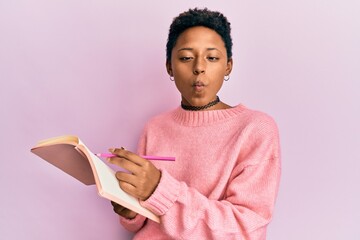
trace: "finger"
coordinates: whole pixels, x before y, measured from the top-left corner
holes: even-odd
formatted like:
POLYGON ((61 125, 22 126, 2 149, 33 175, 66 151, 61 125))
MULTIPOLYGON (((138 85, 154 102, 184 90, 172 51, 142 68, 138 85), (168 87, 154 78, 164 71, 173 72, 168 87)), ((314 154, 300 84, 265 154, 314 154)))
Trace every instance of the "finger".
POLYGON ((124 182, 120 181, 122 182, 119 182, 119 185, 122 190, 132 196, 138 198, 137 189, 134 185, 130 184, 131 183, 124 182))
POLYGON ((119 156, 120 157, 125 158, 134 163, 140 166, 141 166, 148 161, 134 153, 123 148, 110 148, 109 151, 114 154, 119 156))
POLYGON ((137 213, 126 208, 124 208, 120 213, 120 215, 128 219, 132 219, 136 217, 137 213))
POLYGON ((135 174, 139 172, 140 170, 140 166, 132 162, 125 158, 119 157, 112 157, 108 159, 109 164, 110 163, 118 166, 135 174))
POLYGON ((125 182, 135 186, 138 184, 136 184, 138 180, 136 176, 137 175, 132 174, 119 171, 115 173, 115 175, 119 182, 125 182))
POLYGON ((137 195, 138 189, 138 180, 136 176, 134 175, 121 172, 117 172, 115 176, 118 179, 120 188, 125 192, 135 197, 138 197, 138 193, 137 195))
POLYGON ((115 207, 113 204, 113 211, 118 214, 119 214, 123 211, 124 207, 120 205, 116 204, 115 207))
MULTIPOLYGON (((155 189, 149 188, 140 182, 139 182, 137 177, 132 175, 130 178, 135 178, 128 181, 119 181, 119 185, 122 190, 132 196, 139 199, 144 200, 148 198, 152 193, 154 190, 155 189)), ((119 171, 119 175, 121 174, 119 171)))
POLYGON ((113 201, 111 201, 111 203, 113 207, 120 206, 122 206, 117 203, 113 201))

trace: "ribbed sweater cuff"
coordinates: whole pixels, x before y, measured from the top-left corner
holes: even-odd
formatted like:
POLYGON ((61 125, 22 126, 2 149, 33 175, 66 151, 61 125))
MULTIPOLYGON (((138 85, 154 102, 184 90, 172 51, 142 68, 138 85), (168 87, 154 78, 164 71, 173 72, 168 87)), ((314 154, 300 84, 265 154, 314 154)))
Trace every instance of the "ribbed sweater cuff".
POLYGON ((164 215, 172 206, 178 198, 180 190, 180 182, 173 178, 166 170, 160 169, 162 173, 160 181, 156 189, 152 195, 145 201, 141 201, 140 204, 151 211, 155 214, 159 216, 164 215))
POLYGON ((128 219, 121 216, 119 216, 120 223, 128 230, 132 232, 135 232, 139 230, 143 225, 146 219, 145 217, 139 214, 137 214, 135 218, 131 219, 128 219))

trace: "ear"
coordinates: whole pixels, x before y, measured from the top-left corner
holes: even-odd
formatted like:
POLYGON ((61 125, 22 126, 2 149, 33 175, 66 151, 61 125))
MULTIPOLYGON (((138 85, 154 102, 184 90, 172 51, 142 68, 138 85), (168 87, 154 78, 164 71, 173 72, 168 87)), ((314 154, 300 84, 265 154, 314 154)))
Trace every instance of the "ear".
POLYGON ((171 66, 171 62, 167 60, 166 63, 166 68, 168 73, 172 78, 173 74, 172 67, 171 66))
POLYGON ((231 57, 229 60, 228 58, 226 70, 225 74, 226 76, 230 74, 232 70, 233 64, 233 60, 231 57))

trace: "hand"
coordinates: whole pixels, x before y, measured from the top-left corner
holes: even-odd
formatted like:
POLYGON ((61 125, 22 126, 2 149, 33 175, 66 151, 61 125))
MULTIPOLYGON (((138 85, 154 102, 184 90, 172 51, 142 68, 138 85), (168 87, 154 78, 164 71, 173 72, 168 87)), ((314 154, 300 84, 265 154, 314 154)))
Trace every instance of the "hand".
POLYGON ((137 213, 126 208, 112 201, 111 202, 111 203, 113 207, 114 212, 123 217, 128 219, 132 219, 136 217, 137 213))
POLYGON ((118 156, 109 158, 109 162, 117 165, 129 171, 131 173, 121 172, 117 172, 116 177, 122 190, 135 197, 141 200, 146 200, 155 190, 160 180, 161 172, 149 161, 131 152, 124 149, 109 149, 109 151, 118 156))

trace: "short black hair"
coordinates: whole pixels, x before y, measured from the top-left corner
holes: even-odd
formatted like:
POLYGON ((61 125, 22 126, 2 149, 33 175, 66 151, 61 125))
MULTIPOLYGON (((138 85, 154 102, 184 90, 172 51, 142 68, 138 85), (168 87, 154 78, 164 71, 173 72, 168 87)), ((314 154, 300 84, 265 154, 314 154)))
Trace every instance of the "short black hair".
POLYGON ((172 22, 170 26, 166 48, 166 58, 167 62, 171 62, 171 54, 172 50, 175 45, 177 40, 181 33, 190 28, 198 26, 203 26, 213 30, 219 34, 224 42, 227 53, 228 61, 232 56, 232 43, 230 22, 227 19, 222 13, 215 11, 211 11, 206 8, 202 9, 194 8, 184 12, 175 17, 172 22))

